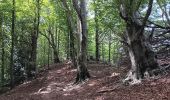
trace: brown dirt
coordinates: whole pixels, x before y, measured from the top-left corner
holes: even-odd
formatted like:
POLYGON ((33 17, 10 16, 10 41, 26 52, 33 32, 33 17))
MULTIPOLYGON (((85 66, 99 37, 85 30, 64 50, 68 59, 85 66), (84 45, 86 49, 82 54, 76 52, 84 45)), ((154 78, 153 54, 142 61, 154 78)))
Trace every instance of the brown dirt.
POLYGON ((142 84, 135 85, 131 86, 126 86, 122 84, 122 80, 126 74, 128 70, 125 64, 123 67, 116 68, 100 63, 92 63, 87 66, 91 75, 91 78, 85 82, 78 85, 73 84, 75 80, 76 73, 76 69, 72 68, 69 66, 65 64, 60 64, 50 65, 51 69, 50 70, 46 70, 42 72, 38 75, 37 79, 30 81, 28 81, 16 87, 12 90, 4 94, 0 95, 0 100, 170 100, 170 74, 162 76, 158 78, 154 78, 149 80, 143 80, 142 84))

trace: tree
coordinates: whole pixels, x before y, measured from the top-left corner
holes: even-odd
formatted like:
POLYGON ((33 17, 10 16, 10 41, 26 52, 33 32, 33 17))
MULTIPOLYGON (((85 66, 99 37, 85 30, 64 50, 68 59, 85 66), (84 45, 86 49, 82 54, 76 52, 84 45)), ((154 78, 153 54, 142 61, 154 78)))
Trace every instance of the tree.
POLYGON ((34 27, 33 31, 31 35, 31 54, 30 61, 30 65, 27 72, 27 77, 30 78, 34 77, 36 74, 36 67, 37 53, 37 42, 39 33, 39 29, 40 17, 40 0, 36 0, 36 4, 35 2, 36 5, 35 16, 33 25, 34 27))
POLYGON ((15 0, 13 0, 12 3, 13 7, 12 12, 12 20, 11 33, 12 38, 11 47, 11 57, 10 64, 11 62, 10 67, 10 84, 11 90, 14 86, 14 74, 13 76, 14 72, 14 52, 15 38, 15 17, 16 19, 15 14, 15 0))
POLYGON ((97 6, 98 8, 97 2, 99 1, 95 0, 94 2, 95 6, 94 9, 95 15, 95 19, 94 17, 95 21, 95 36, 96 50, 96 61, 99 61, 100 59, 99 45, 99 29, 98 16, 98 10, 97 6))
POLYGON ((75 47, 75 43, 74 43, 76 39, 76 34, 77 36, 76 32, 76 28, 75 30, 76 25, 75 27, 73 20, 75 19, 73 19, 73 15, 69 12, 71 12, 71 8, 70 10, 69 7, 66 1, 64 0, 62 0, 62 2, 64 9, 66 13, 67 22, 68 30, 68 34, 69 40, 68 44, 69 42, 70 56, 72 61, 74 65, 74 67, 77 67, 78 65, 78 61, 77 54, 76 50, 77 51, 75 47))
POLYGON ((148 8, 144 17, 141 17, 138 12, 139 9, 141 4, 142 4, 142 0, 132 0, 124 1, 126 0, 121 0, 120 3, 119 8, 120 6, 120 14, 121 18, 125 21, 126 25, 126 30, 125 35, 126 33, 126 40, 125 40, 127 45, 131 62, 131 70, 128 75, 128 77, 124 80, 132 80, 132 83, 138 82, 137 80, 144 78, 144 74, 145 72, 149 72, 150 75, 152 73, 150 72, 154 69, 158 68, 158 64, 155 58, 155 54, 152 50, 151 47, 146 39, 145 35, 144 34, 146 23, 151 13, 152 9, 153 0, 149 0, 148 7, 148 8), (141 19, 141 20, 139 19, 140 17, 141 19))
POLYGON ((73 0, 73 5, 75 9, 79 19, 77 20, 77 34, 76 32, 75 34, 76 30, 74 27, 73 20, 73 16, 70 12, 70 10, 68 6, 66 1, 64 0, 62 0, 62 3, 66 12, 67 19, 69 32, 70 34, 70 47, 72 47, 71 52, 71 57, 74 64, 74 66, 76 66, 78 71, 76 79, 76 83, 83 81, 87 78, 91 77, 90 76, 86 67, 87 67, 87 46, 86 41, 87 43, 87 36, 86 38, 87 33, 87 29, 86 14, 86 8, 85 1, 81 1, 79 7, 78 2, 77 0, 73 0), (78 47, 77 47, 78 49, 77 56, 75 50, 76 50, 74 46, 75 36, 78 38, 76 38, 78 47), (81 27, 79 27, 80 25, 79 21, 80 20, 81 23, 81 27), (81 9, 81 13, 80 11, 81 9), (81 32, 83 33, 80 33, 81 32))
POLYGON ((50 24, 47 30, 47 32, 43 33, 40 34, 44 36, 45 36, 53 50, 54 59, 54 63, 59 63, 60 62, 59 55, 59 40, 58 35, 59 37, 58 28, 54 25, 56 28, 56 30, 52 29, 53 27, 52 28, 50 24), (55 34, 56 36, 58 41, 57 42, 56 44, 55 39, 55 34))
POLYGON ((80 35, 80 48, 79 61, 79 65, 76 67, 78 67, 77 69, 78 71, 76 79, 76 82, 80 82, 85 80, 86 78, 90 78, 90 75, 87 69, 87 36, 88 32, 87 27, 87 15, 86 8, 86 4, 85 0, 81 0, 80 3, 80 5, 79 5, 77 0, 73 0, 73 5, 75 9, 79 19, 81 23, 81 33, 79 33, 80 35))
POLYGON ((110 64, 111 60, 111 43, 112 45, 111 40, 111 34, 113 33, 109 32, 109 45, 108 43, 109 55, 108 53, 109 57, 108 59, 109 59, 108 61, 110 64))
POLYGON ((1 82, 3 86, 4 78, 4 67, 5 63, 4 65, 5 59, 4 60, 5 55, 5 51, 4 46, 5 46, 4 41, 4 37, 2 25, 3 25, 3 12, 0 12, 0 34, 1 40, 0 38, 1 46, 1 51, 2 49, 1 53, 2 51, 1 60, 1 64, 2 62, 1 67, 1 82))

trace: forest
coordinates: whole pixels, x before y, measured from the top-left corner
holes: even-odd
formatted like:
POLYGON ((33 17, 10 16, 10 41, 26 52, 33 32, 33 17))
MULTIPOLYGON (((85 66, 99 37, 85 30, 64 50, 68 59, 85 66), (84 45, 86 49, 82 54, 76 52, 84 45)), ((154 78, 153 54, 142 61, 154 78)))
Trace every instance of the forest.
POLYGON ((0 0, 0 100, 169 100, 170 98, 170 0, 0 0))

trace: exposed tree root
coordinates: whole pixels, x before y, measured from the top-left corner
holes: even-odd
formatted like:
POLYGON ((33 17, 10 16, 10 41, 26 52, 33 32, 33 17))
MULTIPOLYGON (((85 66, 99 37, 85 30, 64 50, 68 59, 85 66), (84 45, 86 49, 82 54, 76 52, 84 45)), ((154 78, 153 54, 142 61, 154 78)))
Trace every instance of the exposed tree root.
POLYGON ((148 79, 152 77, 166 75, 170 70, 170 65, 166 64, 162 65, 160 65, 162 66, 152 70, 148 70, 144 72, 144 77, 143 78, 139 77, 137 79, 137 75, 138 73, 134 71, 130 70, 126 76, 126 77, 123 81, 124 85, 129 85, 140 84, 142 81, 142 79, 148 79))
POLYGON ((123 81, 124 84, 127 85, 132 85, 141 83, 141 79, 137 79, 137 73, 136 73, 131 70, 130 70, 127 75, 126 77, 123 81))

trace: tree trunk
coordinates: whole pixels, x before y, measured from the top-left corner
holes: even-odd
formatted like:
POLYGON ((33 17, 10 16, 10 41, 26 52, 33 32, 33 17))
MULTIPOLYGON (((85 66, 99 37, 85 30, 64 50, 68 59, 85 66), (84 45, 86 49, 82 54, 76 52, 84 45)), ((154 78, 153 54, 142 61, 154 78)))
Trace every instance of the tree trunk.
MULTIPOLYGON (((77 54, 81 56, 78 57, 79 63, 76 58, 77 58, 75 52, 74 41, 75 37, 73 37, 77 34, 73 34, 75 29, 72 16, 70 12, 69 8, 66 1, 64 0, 62 0, 62 2, 64 6, 64 8, 66 12, 68 23, 68 27, 70 31, 70 36, 73 36, 69 38, 71 39, 70 44, 72 45, 69 45, 73 48, 71 53, 73 53, 72 59, 74 63, 74 64, 77 68, 78 71, 76 79, 76 82, 80 82, 85 80, 85 79, 90 77, 90 76, 86 67, 87 65, 87 61, 86 63, 87 59, 86 54, 87 54, 86 52, 87 48, 86 44, 87 40, 87 30, 86 13, 86 5, 84 0, 81 0, 80 5, 79 7, 78 2, 77 0, 72 0, 73 4, 74 7, 81 22, 82 36, 80 38, 82 38, 82 40, 80 44, 80 54, 77 54)), ((78 34, 79 35, 80 35, 78 32, 77 36, 78 40, 79 38, 78 34)))
POLYGON ((60 34, 61 34, 59 29, 57 36, 57 47, 58 57, 59 59, 60 49, 60 34))
POLYGON ((76 57, 77 56, 76 53, 75 43, 74 43, 76 39, 75 36, 75 26, 73 22, 74 19, 73 18, 72 14, 70 13, 71 11, 69 8, 67 3, 66 0, 61 0, 63 4, 63 6, 65 10, 67 18, 68 29, 69 33, 68 32, 69 36, 69 46, 68 44, 69 48, 70 54, 69 52, 70 55, 68 56, 70 56, 72 61, 74 65, 74 67, 77 67, 77 62, 78 64, 76 57))
POLYGON ((109 55, 109 59, 108 59, 110 64, 111 60, 111 31, 109 34, 109 44, 108 49, 109 47, 109 53, 108 51, 109 55))
POLYGON ((4 71, 5 61, 5 51, 4 46, 5 48, 4 40, 2 40, 2 56, 1 60, 2 64, 1 69, 1 81, 3 86, 4 78, 4 73, 5 75, 4 71))
POLYGON ((1 41, 0 42, 2 43, 1 46, 2 50, 1 48, 2 51, 0 52, 2 53, 1 58, 1 65, 2 63, 1 70, 1 85, 3 85, 4 79, 4 56, 5 58, 4 54, 5 56, 5 51, 4 46, 5 48, 4 40, 4 36, 2 27, 3 23, 3 14, 1 11, 0 16, 0 33, 1 39, 0 37, 1 41))
POLYGON ((67 60, 69 60, 71 56, 71 53, 70 46, 71 48, 70 43, 70 31, 68 30, 66 39, 67 43, 66 42, 67 48, 66 46, 67 50, 66 49, 67 56, 67 60))
POLYGON ((59 55, 59 46, 60 42, 59 37, 60 31, 56 26, 56 41, 54 40, 54 36, 55 35, 51 34, 51 38, 53 42, 53 45, 55 45, 55 47, 54 50, 55 48, 54 53, 54 63, 59 63, 60 62, 59 55))
MULTIPOLYGON (((70 36, 70 41, 69 45, 70 49, 70 56, 72 61, 74 65, 75 68, 77 66, 76 55, 75 43, 74 42, 75 38, 73 32, 72 28, 71 30, 69 26, 70 34, 69 32, 70 36)), ((73 66, 72 65, 72 67, 73 67, 73 66)))
MULTIPOLYGON (((43 53, 43 58, 47 57, 46 56, 46 41, 45 40, 41 42, 43 42, 42 45, 44 42, 43 50, 44 48, 43 53)), ((44 59, 42 63, 43 63, 43 66, 47 65, 46 64, 46 59, 44 59)))
POLYGON ((54 59, 54 63, 59 63, 60 62, 58 53, 57 49, 53 49, 54 59))
POLYGON ((143 29, 144 30, 143 26, 141 26, 134 24, 127 24, 127 37, 128 49, 131 62, 132 65, 131 70, 128 75, 128 77, 124 80, 132 80, 133 83, 138 82, 135 80, 139 80, 143 78, 144 78, 144 73, 147 72, 150 74, 148 75, 152 75, 151 71, 154 69, 158 68, 158 64, 155 58, 155 55, 151 48, 151 45, 150 47, 149 42, 147 42, 145 37, 143 33, 143 29), (141 31, 142 33, 140 33, 141 31))
POLYGON ((78 74, 77 72, 76 82, 80 82, 86 80, 84 79, 90 78, 90 75, 87 69, 87 33, 88 35, 87 25, 86 10, 86 5, 85 0, 81 0, 80 3, 80 11, 82 12, 78 13, 80 15, 79 18, 81 22, 82 36, 82 41, 80 38, 80 41, 81 45, 80 50, 79 65, 77 66, 78 74))
MULTIPOLYGON (((54 59, 54 63, 59 63, 60 62, 59 55, 59 41, 58 34, 59 36, 58 29, 56 29, 56 40, 57 40, 55 43, 54 35, 51 31, 51 28, 49 28, 49 34, 51 38, 51 45, 53 49, 54 59)), ((50 42, 50 39, 49 40, 50 42)))
POLYGON ((37 52, 37 43, 39 31, 39 27, 40 17, 40 0, 37 0, 36 3, 36 8, 34 22, 34 29, 31 35, 31 50, 30 65, 28 69, 27 68, 28 72, 27 70, 27 76, 28 78, 32 78, 36 76, 36 66, 37 52))
POLYGON ((104 54, 104 43, 102 41, 102 61, 104 62, 105 59, 104 54))
POLYGON ((95 27, 96 33, 95 31, 95 36, 96 50, 96 61, 99 61, 99 57, 100 59, 99 55, 100 57, 99 50, 99 28, 97 14, 97 8, 95 8, 95 27))
POLYGON ((120 16, 125 20, 126 24, 126 34, 127 38, 125 40, 128 42, 124 43, 128 46, 128 50, 131 62, 131 69, 128 74, 126 80, 125 78, 125 82, 128 80, 131 84, 135 84, 141 81, 140 79, 144 78, 144 76, 145 72, 150 75, 153 74, 153 69, 155 69, 159 67, 157 61, 156 61, 154 52, 153 52, 151 47, 144 34, 144 30, 147 23, 147 21, 151 13, 154 0, 149 0, 149 1, 145 16, 143 17, 140 16, 142 15, 139 15, 138 11, 141 5, 137 5, 137 7, 134 11, 134 6, 131 6, 131 4, 135 5, 133 0, 131 1, 125 1, 129 3, 121 2, 120 7, 120 16))
POLYGON ((50 44, 48 40, 48 69, 51 69, 49 68, 50 64, 50 44))
POLYGON ((10 82, 11 90, 14 86, 14 74, 13 76, 14 70, 14 57, 13 59, 14 55, 14 51, 15 37, 15 17, 16 19, 15 14, 15 0, 13 0, 13 4, 12 15, 12 23, 11 34, 12 38, 11 49, 11 54, 10 67, 10 82))
POLYGON ((26 70, 28 70, 27 77, 30 78, 35 77, 36 71, 36 60, 37 56, 36 58, 37 54, 37 38, 38 38, 36 33, 36 29, 34 27, 34 32, 32 33, 31 40, 31 52, 30 61, 30 65, 28 69, 26 70))

